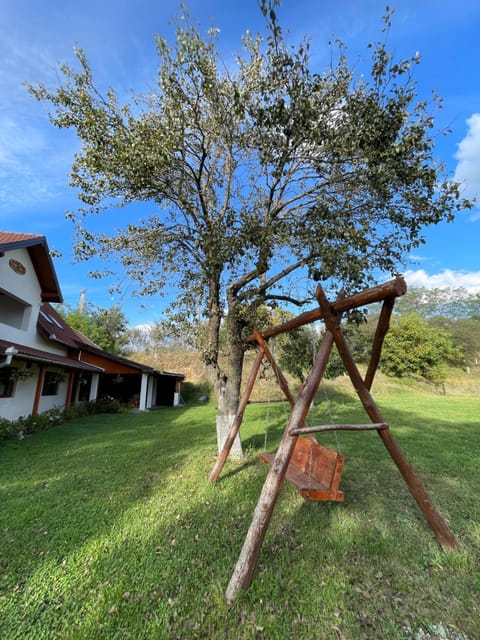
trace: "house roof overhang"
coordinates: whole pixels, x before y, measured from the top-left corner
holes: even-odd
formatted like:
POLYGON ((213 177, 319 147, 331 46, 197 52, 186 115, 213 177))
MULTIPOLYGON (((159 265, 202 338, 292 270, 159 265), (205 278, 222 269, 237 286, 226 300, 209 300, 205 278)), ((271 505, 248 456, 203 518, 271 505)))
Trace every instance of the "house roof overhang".
POLYGON ((10 347, 14 347, 16 351, 15 358, 42 363, 59 366, 69 369, 94 373, 102 373, 103 369, 98 366, 41 350, 24 345, 9 341, 0 340, 0 355, 6 356, 6 350, 10 347))
POLYGON ((79 352, 78 358, 83 361, 102 368, 106 374, 146 374, 154 376, 167 376, 182 380, 186 379, 184 374, 161 371, 149 366, 103 350, 78 331, 69 326, 52 305, 46 303, 42 305, 38 320, 37 327, 40 335, 46 339, 68 347, 79 352))
POLYGON ((41 289, 42 302, 62 302, 63 299, 53 263, 45 236, 39 235, 6 232, 0 231, 0 255, 4 254, 9 251, 20 249, 27 249, 38 279, 41 289))

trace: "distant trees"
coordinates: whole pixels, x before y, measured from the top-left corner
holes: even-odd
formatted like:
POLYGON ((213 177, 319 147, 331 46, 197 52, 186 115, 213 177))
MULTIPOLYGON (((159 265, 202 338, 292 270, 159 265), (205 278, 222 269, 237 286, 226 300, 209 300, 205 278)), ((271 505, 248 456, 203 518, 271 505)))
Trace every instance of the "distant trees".
POLYGON ((395 319, 385 339, 382 355, 381 368, 386 374, 398 377, 418 377, 439 385, 445 381, 447 371, 445 366, 462 364, 464 360, 463 351, 454 345, 452 337, 447 332, 432 326, 417 313, 412 313, 395 319))
POLYGON ((128 341, 127 324, 127 320, 120 307, 116 305, 108 309, 104 309, 94 305, 86 303, 81 308, 73 309, 66 304, 57 308, 58 312, 72 328, 76 329, 102 349, 113 354, 118 354, 122 353, 128 341))
POLYGON ((406 295, 398 299, 395 306, 396 314, 405 315, 411 312, 417 312, 423 317, 429 319, 437 317, 441 317, 453 319, 472 318, 480 319, 480 292, 476 293, 469 293, 466 289, 461 287, 453 288, 441 288, 428 289, 424 287, 410 287, 406 295))
POLYGON ((404 316, 414 312, 420 315, 430 327, 446 332, 451 338, 454 346, 463 353, 463 362, 456 363, 468 366, 478 364, 480 355, 480 293, 469 293, 465 288, 449 288, 441 289, 411 288, 403 298, 399 299, 396 308, 396 315, 404 316))
MULTIPOLYGON (((480 361, 480 294, 472 294, 462 288, 429 290, 422 288, 411 288, 404 297, 398 299, 389 332, 385 340, 380 367, 387 375, 398 377, 416 377, 441 385, 445 380, 449 366, 461 367, 478 365, 480 361)), ((303 327, 282 337, 279 358, 280 366, 302 382, 312 365, 312 350, 318 343, 321 334, 313 332, 311 327, 303 327)), ((365 322, 344 322, 343 331, 355 360, 365 365, 368 361, 379 311, 373 309, 365 322)), ((335 349, 333 349, 324 377, 333 378, 344 373, 343 365, 335 349)))
POLYGON ((465 358, 465 363, 467 366, 478 365, 480 362, 480 318, 471 317, 469 318, 453 318, 437 317, 430 320, 430 325, 434 327, 439 327, 448 332, 452 337, 454 344, 463 351, 465 358))

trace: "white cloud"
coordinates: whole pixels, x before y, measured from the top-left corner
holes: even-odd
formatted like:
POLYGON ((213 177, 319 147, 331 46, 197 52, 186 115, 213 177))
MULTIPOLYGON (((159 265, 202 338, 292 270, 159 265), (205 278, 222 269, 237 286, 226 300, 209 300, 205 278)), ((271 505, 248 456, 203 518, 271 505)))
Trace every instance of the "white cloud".
MULTIPOLYGON (((467 121, 468 130, 466 135, 459 143, 457 152, 455 156, 458 161, 455 173, 455 180, 459 181, 463 187, 463 193, 465 197, 477 199, 477 207, 480 203, 480 113, 474 113, 467 121)), ((480 219, 480 212, 475 211, 470 219, 475 220, 480 219)))
POLYGON ((404 277, 409 287, 419 287, 431 289, 436 288, 463 288, 472 293, 480 292, 480 271, 474 272, 463 272, 446 269, 439 273, 431 275, 422 269, 417 270, 409 270, 405 272, 404 277))

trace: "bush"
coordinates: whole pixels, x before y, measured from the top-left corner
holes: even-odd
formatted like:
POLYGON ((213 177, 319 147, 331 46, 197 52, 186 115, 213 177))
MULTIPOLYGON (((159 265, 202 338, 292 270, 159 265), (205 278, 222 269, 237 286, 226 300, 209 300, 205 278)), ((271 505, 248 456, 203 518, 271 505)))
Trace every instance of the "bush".
POLYGON ((2 418, 0 418, 0 440, 4 440, 4 439, 16 437, 21 429, 15 422, 2 418))
POLYGON ((190 382, 186 382, 182 383, 181 395, 183 400, 187 404, 198 404, 200 397, 205 397, 209 398, 213 395, 213 390, 211 385, 207 380, 203 380, 195 384, 190 382))
POLYGON ((82 403, 82 404, 66 406, 63 411, 63 415, 64 423, 74 419, 78 417, 83 417, 89 414, 87 404, 82 403))
POLYGON ((87 414, 109 413, 111 414, 116 413, 120 413, 129 410, 117 400, 110 397, 106 397, 93 401, 87 402, 87 414))
POLYGON ((68 406, 64 408, 56 407, 40 414, 23 416, 13 421, 0 417, 0 441, 17 437, 22 438, 26 435, 31 435, 65 423, 78 417, 101 413, 119 413, 129 410, 117 400, 112 398, 105 398, 103 399, 82 404, 68 406))
POLYGON ((446 376, 446 369, 445 365, 458 363, 462 355, 460 350, 454 346, 451 336, 446 332, 431 326, 416 313, 411 313, 394 321, 384 343, 380 368, 388 375, 396 377, 411 377, 422 378, 432 383, 439 384, 444 383, 446 376))

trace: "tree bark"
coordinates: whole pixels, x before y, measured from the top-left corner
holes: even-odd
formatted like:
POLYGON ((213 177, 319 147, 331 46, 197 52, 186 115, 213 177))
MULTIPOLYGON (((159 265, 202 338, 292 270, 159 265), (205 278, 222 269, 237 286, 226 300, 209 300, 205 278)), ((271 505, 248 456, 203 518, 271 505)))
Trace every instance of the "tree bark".
MULTIPOLYGON (((232 427, 237 411, 239 403, 239 393, 240 389, 230 375, 226 380, 224 385, 217 394, 217 407, 216 422, 217 444, 218 455, 222 450, 232 427)), ((243 452, 239 433, 238 432, 230 449, 230 458, 242 458, 243 452)))
MULTIPOLYGON (((217 404, 216 424, 217 444, 218 454, 222 451, 226 440, 229 434, 239 407, 244 355, 244 346, 242 338, 242 324, 239 318, 238 307, 238 300, 235 295, 229 292, 228 299, 228 311, 226 320, 227 330, 227 365, 225 369, 220 366, 219 357, 219 343, 220 321, 217 326, 216 359, 212 365, 213 383, 217 404)), ((238 433, 230 450, 230 458, 241 458, 243 454, 240 436, 238 433)), ((212 333, 209 338, 214 338, 212 333)))

